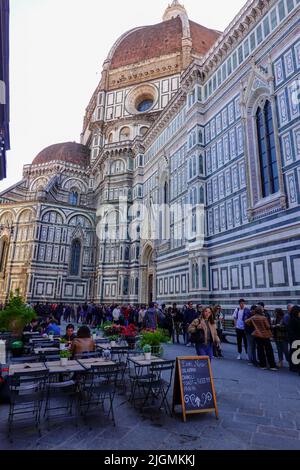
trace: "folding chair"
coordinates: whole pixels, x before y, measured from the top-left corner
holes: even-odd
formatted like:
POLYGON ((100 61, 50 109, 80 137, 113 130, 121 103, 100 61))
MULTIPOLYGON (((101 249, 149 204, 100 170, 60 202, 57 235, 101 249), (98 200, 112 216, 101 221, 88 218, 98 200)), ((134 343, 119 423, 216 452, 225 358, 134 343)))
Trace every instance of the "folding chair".
MULTIPOLYGON (((70 374, 63 374, 60 373, 56 374, 49 374, 49 377, 46 388, 46 402, 44 416, 49 426, 50 419, 54 418, 60 418, 73 417, 73 406, 76 399, 78 390, 76 381, 71 379, 70 374), (61 411, 65 411, 65 413, 60 413, 61 411)), ((75 413, 75 420, 77 417, 77 410, 75 413)), ((77 427, 77 420, 76 425, 77 427)))
POLYGON ((82 359, 97 358, 101 357, 101 352, 86 352, 78 354, 75 355, 75 359, 82 359))
POLYGON ((133 401, 135 404, 135 394, 137 390, 142 390, 143 394, 138 399, 142 401, 141 409, 144 409, 149 401, 150 397, 152 400, 152 406, 156 400, 161 398, 159 409, 164 408, 166 413, 172 415, 171 409, 168 402, 167 397, 169 391, 172 384, 174 369, 174 361, 165 361, 165 362, 150 365, 148 374, 138 374, 135 379, 133 401))
POLYGON ((119 386, 123 389, 123 393, 126 394, 126 373, 128 365, 128 358, 129 348, 127 347, 122 347, 116 348, 112 347, 111 350, 111 357, 112 361, 114 361, 118 363, 118 365, 122 367, 122 374, 119 374, 117 382, 117 386, 119 386))
POLYGON ((107 417, 111 416, 114 426, 116 425, 115 421, 113 405, 116 391, 117 382, 119 374, 122 374, 124 366, 120 365, 108 366, 98 366, 92 367, 90 371, 86 372, 85 377, 81 385, 81 397, 79 406, 85 419, 90 409, 95 404, 97 408, 101 404, 102 409, 104 410, 104 404, 107 399, 109 403, 109 411, 107 417))
POLYGON ((48 378, 48 370, 43 371, 33 371, 26 373, 16 373, 12 376, 10 376, 8 381, 9 385, 10 399, 10 404, 8 420, 8 437, 11 441, 11 435, 14 418, 20 416, 29 415, 31 419, 34 418, 35 426, 37 429, 40 436, 41 436, 40 425, 40 421, 41 411, 45 394, 45 389, 48 378))

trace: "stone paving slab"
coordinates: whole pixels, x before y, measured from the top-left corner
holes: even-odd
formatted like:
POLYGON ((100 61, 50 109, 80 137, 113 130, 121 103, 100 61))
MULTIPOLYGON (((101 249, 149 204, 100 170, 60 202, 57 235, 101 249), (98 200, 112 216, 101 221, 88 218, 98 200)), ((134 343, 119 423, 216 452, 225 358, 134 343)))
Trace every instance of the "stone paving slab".
MULTIPOLYGON (((117 394, 115 404, 116 427, 98 410, 93 413, 87 424, 79 420, 77 428, 73 420, 52 420, 49 430, 43 423, 41 438, 31 426, 23 427, 16 426, 13 434, 14 440, 11 444, 6 437, 8 405, 0 405, 0 450, 28 449, 45 450, 161 450, 264 450, 271 449, 300 450, 300 377, 289 372, 286 368, 277 372, 263 371, 247 365, 247 361, 236 361, 236 347, 232 345, 223 345, 225 359, 213 361, 212 365, 216 388, 220 419, 216 420, 214 414, 196 415, 189 417, 187 423, 183 423, 180 413, 171 418, 158 410, 135 410, 123 394, 117 394)), ((194 355, 194 348, 169 345, 164 348, 166 358, 173 359, 179 356, 194 355)))

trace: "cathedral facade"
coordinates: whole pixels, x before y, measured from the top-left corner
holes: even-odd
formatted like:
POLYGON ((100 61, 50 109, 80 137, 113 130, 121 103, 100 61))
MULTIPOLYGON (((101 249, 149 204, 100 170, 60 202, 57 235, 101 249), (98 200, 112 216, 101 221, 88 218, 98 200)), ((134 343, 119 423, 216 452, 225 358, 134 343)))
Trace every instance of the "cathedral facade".
POLYGON ((6 302, 10 292, 19 289, 28 301, 76 303, 147 303, 151 301, 183 304, 189 300, 203 304, 217 302, 230 310, 242 295, 251 304, 263 299, 270 309, 300 301, 300 23, 299 0, 249 0, 223 33, 206 28, 190 20, 183 5, 175 0, 165 11, 162 22, 156 25, 136 28, 126 33, 117 40, 104 63, 101 80, 86 110, 80 144, 72 142, 54 145, 44 150, 24 169, 22 181, 0 194, 0 302, 6 302))

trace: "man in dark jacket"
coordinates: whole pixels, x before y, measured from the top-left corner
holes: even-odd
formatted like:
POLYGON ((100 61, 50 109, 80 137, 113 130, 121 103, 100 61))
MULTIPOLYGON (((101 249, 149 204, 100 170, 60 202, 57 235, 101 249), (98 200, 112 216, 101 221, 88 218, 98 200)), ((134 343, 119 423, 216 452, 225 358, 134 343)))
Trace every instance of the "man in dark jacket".
POLYGON ((196 311, 193 307, 193 302, 189 302, 187 306, 187 308, 184 313, 183 322, 184 342, 185 345, 190 346, 188 330, 189 327, 192 323, 198 316, 196 311))

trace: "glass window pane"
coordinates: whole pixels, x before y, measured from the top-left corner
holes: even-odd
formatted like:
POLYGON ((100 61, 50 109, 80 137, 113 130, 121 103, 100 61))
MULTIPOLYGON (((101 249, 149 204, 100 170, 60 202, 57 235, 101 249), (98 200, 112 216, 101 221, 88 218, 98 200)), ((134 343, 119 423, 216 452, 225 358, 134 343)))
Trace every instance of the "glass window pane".
POLYGON ((281 0, 279 3, 278 8, 280 22, 281 21, 284 19, 285 15, 285 7, 284 0, 281 0))
POLYGON ((294 7, 294 1, 292 0, 287 0, 287 9, 289 14, 293 9, 294 7))
POLYGON ((265 19, 263 23, 264 29, 264 34, 266 38, 270 33, 270 28, 269 17, 265 18, 265 19))
POLYGON ((273 31, 276 27, 278 23, 277 16, 277 12, 276 8, 274 8, 271 13, 271 28, 273 31))

